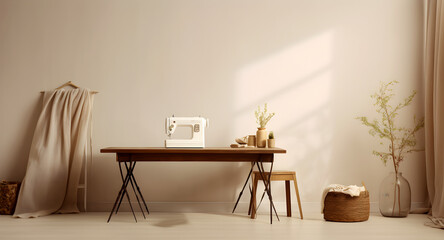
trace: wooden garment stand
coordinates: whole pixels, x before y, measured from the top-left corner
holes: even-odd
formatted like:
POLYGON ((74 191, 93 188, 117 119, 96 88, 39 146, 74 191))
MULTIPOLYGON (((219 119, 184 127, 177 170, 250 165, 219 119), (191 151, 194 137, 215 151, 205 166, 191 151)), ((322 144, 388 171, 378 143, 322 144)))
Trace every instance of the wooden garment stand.
MULTIPOLYGON (((79 183, 78 188, 79 189, 83 189, 84 193, 83 199, 84 197, 84 204, 83 202, 84 207, 84 211, 87 212, 87 191, 88 183, 87 185, 88 169, 88 163, 87 159, 88 159, 87 155, 88 155, 86 150, 85 154, 84 169, 84 182, 83 184, 79 183)), ((66 87, 71 87, 75 89, 81 88, 80 87, 70 81, 69 81, 54 89, 57 90, 59 90, 66 87)), ((95 94, 100 93, 97 91, 90 91, 90 93, 94 95, 95 94)), ((91 158, 91 162, 92 160, 92 147, 90 150, 91 158)), ((40 93, 45 93, 45 91, 41 91, 40 93)), ((92 134, 90 139, 91 140, 92 138, 92 134)))

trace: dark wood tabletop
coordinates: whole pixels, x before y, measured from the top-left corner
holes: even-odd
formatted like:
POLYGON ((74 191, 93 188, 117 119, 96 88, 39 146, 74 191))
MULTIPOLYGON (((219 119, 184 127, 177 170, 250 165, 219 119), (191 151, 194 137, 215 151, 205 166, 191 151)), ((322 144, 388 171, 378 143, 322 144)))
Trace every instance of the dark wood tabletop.
POLYGON ((108 147, 100 150, 101 153, 116 153, 118 162, 141 161, 194 161, 213 162, 217 161, 240 162, 273 162, 273 154, 285 154, 287 150, 279 148, 165 148, 129 147, 108 147))
POLYGON ((221 147, 215 148, 172 148, 158 147, 154 148, 146 147, 107 147, 100 150, 101 153, 200 153, 205 154, 203 153, 219 154, 217 153, 224 154, 231 153, 236 154, 234 153, 251 154, 265 154, 286 153, 286 149, 276 148, 230 148, 226 147, 226 148, 221 147))

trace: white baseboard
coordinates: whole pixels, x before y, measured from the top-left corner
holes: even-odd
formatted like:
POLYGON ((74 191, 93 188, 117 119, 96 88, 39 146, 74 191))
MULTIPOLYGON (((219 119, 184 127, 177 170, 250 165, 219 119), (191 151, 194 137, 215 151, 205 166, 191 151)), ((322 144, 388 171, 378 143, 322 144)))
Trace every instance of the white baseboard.
MULTIPOLYGON (((147 202, 147 205, 150 211, 155 212, 194 212, 201 213, 212 212, 210 213, 221 212, 226 213, 232 211, 235 203, 233 202, 147 202)), ((113 206, 113 203, 88 203, 88 211, 93 212, 107 212, 111 210, 113 206)), ((302 202, 302 209, 303 213, 321 213, 321 206, 320 202, 302 202)), ((286 202, 274 202, 276 209, 280 214, 286 213, 286 202)), ((247 212, 249 204, 248 202, 239 202, 236 211, 237 213, 247 212)), ((269 209, 269 202, 264 200, 257 213, 268 213, 269 209)), ((424 208, 427 204, 420 202, 413 202, 410 209, 424 208)), ((379 212, 378 202, 370 202, 370 212, 379 212)), ((130 207, 127 201, 122 203, 119 211, 123 211, 125 212, 130 211, 130 207)), ((296 215, 299 211, 296 203, 292 204, 292 213, 296 215)), ((132 202, 133 211, 140 211, 140 208, 137 202, 132 202)))

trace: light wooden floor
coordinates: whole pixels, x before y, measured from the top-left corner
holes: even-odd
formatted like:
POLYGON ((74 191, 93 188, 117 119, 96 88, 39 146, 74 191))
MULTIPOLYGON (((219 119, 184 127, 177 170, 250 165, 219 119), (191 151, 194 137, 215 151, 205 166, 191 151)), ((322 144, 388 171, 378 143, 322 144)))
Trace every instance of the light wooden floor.
POLYGON ((410 215, 406 218, 385 218, 375 214, 370 217, 369 221, 360 223, 341 223, 325 222, 320 214, 311 214, 307 213, 304 220, 295 217, 289 218, 281 215, 281 220, 270 225, 268 215, 259 215, 256 220, 251 220, 245 215, 240 214, 196 213, 151 213, 146 221, 138 214, 139 223, 135 223, 131 213, 120 213, 114 216, 110 224, 106 223, 107 213, 88 213, 61 215, 54 215, 32 219, 14 219, 9 216, 0 216, 0 239, 4 240, 23 239, 105 239, 109 240, 116 239, 232 239, 251 239, 327 239, 331 240, 338 239, 342 240, 371 239, 400 239, 404 240, 411 239, 444 240, 444 230, 434 229, 423 225, 428 220, 426 215, 410 215))

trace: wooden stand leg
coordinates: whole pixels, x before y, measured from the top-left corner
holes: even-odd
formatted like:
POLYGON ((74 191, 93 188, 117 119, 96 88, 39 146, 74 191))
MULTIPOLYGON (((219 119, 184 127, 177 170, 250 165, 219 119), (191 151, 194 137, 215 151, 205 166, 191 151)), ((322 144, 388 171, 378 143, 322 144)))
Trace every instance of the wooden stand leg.
POLYGON ((301 219, 303 219, 303 214, 301 204, 300 197, 298 189, 297 181, 296 176, 296 174, 294 174, 293 177, 294 184, 297 198, 299 210, 301 219))
POLYGON ((292 215, 291 206, 291 202, 290 185, 290 181, 288 180, 285 181, 286 195, 286 205, 287 213, 287 217, 291 217, 292 215))
POLYGON ((259 177, 254 174, 253 175, 253 186, 252 190, 251 205, 251 219, 257 218, 256 217, 256 207, 257 209, 256 202, 256 196, 257 188, 259 177))

